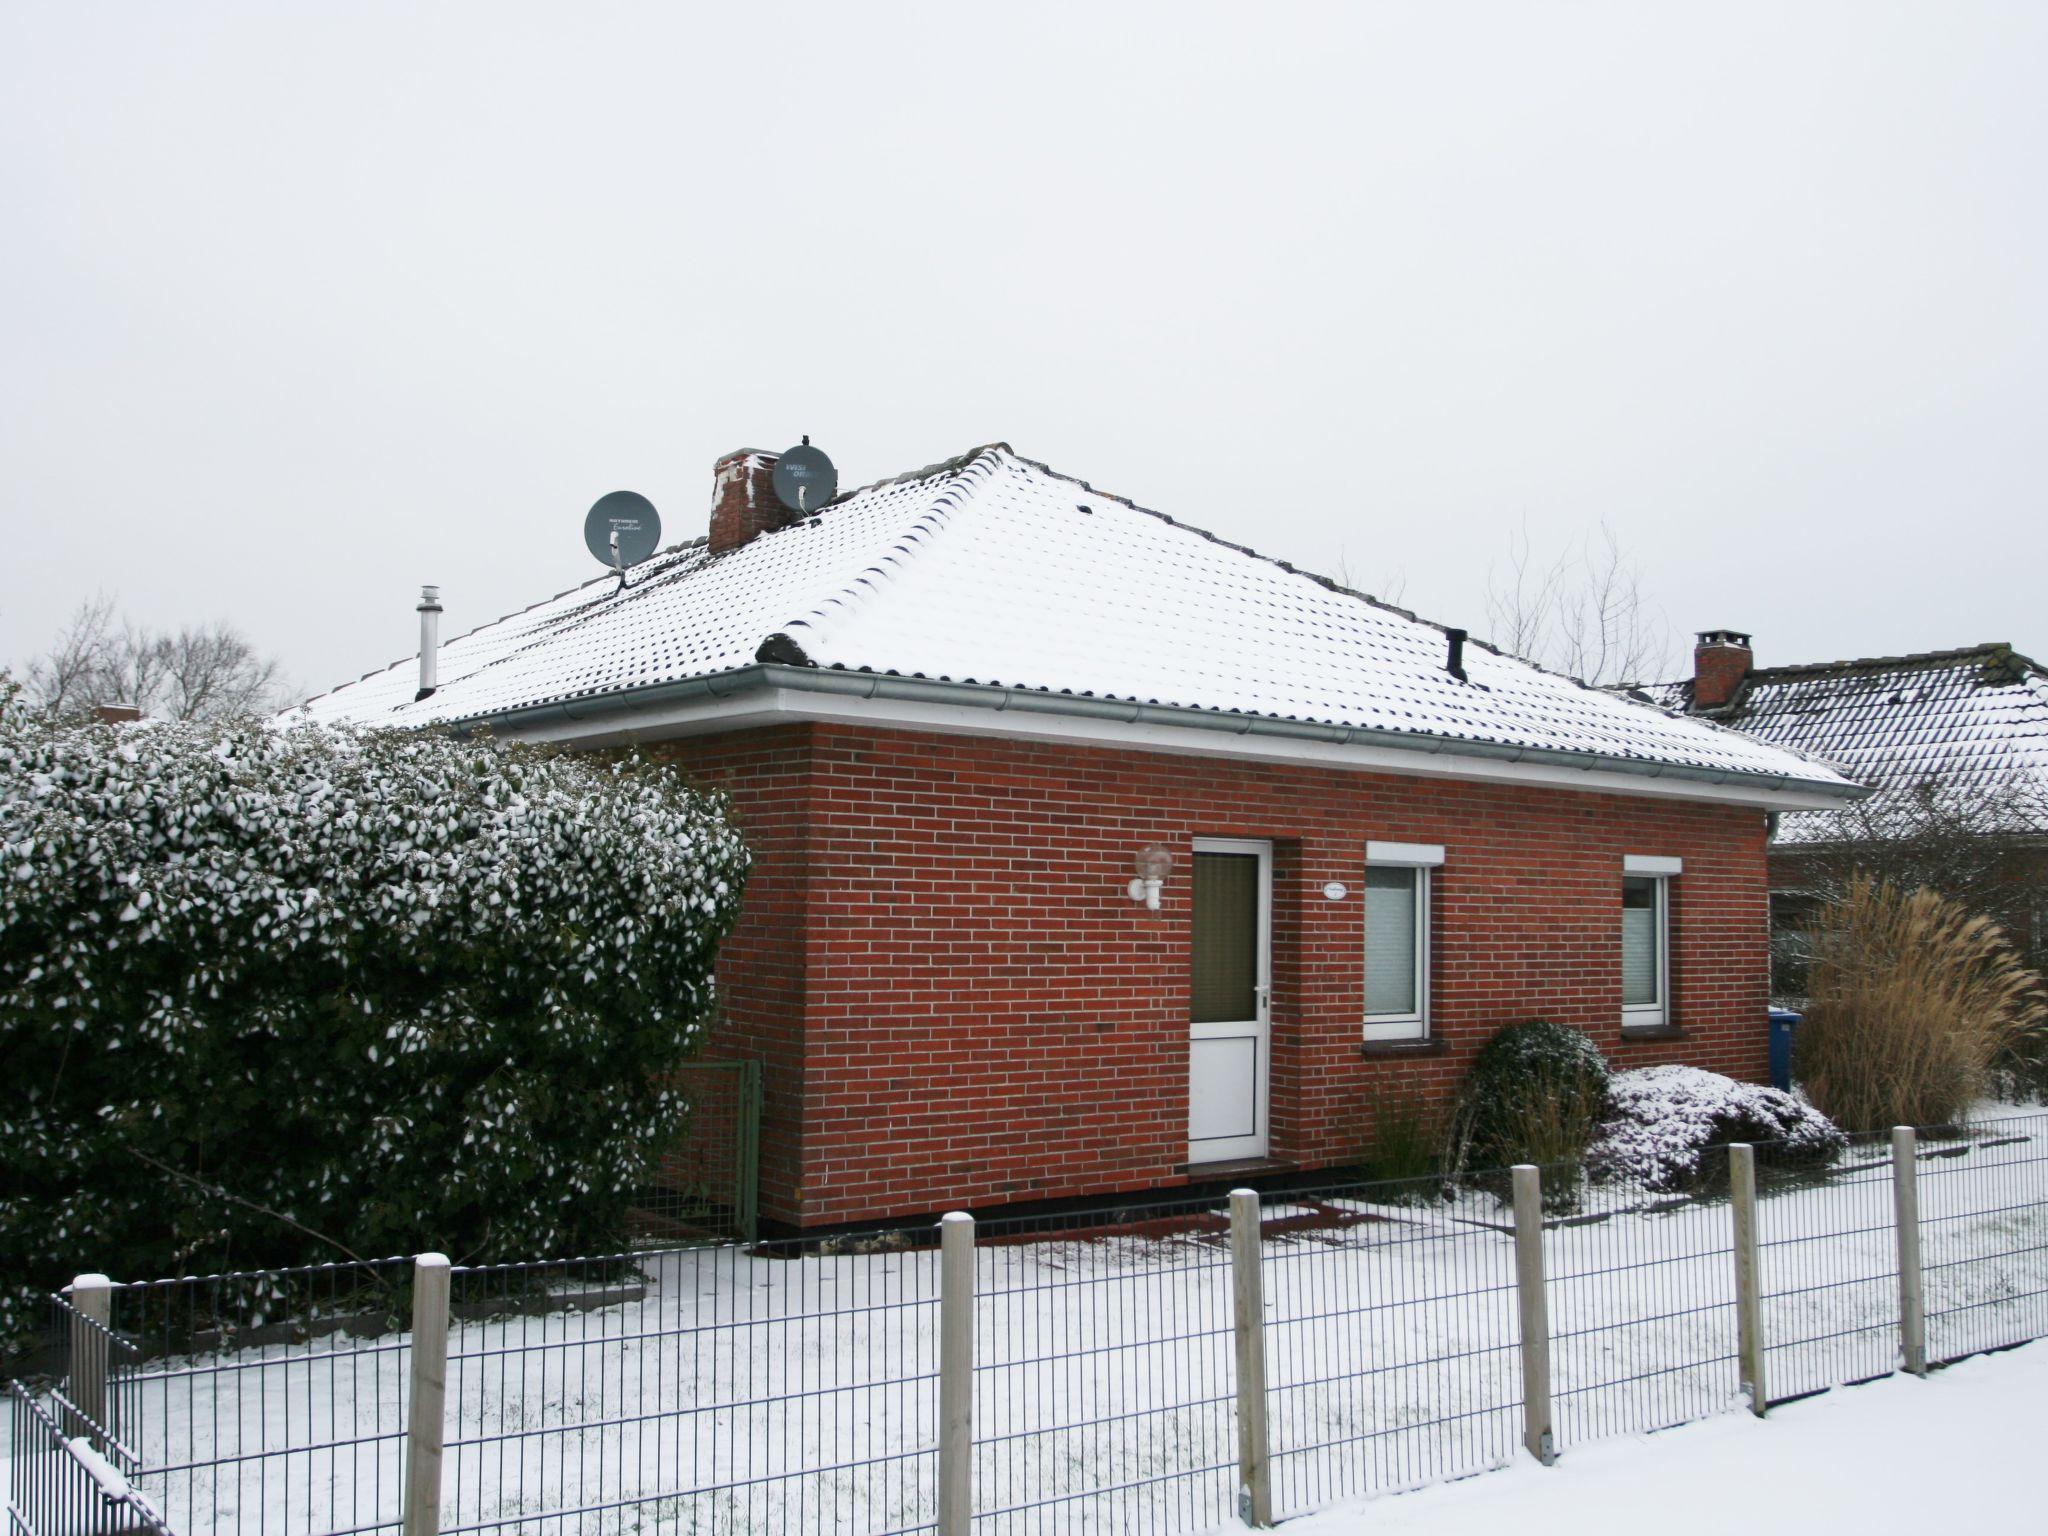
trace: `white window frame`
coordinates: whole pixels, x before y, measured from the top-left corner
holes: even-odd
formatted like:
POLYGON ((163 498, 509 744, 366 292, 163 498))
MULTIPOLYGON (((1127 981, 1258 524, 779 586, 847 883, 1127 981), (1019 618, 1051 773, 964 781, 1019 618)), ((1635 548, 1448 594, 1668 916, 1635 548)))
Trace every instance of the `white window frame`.
MULTIPOLYGON (((1446 862, 1443 846, 1369 841, 1366 848, 1366 864, 1415 870, 1414 898, 1416 905, 1415 1008, 1397 1013, 1364 1013, 1362 1028, 1365 1041, 1416 1041, 1429 1039, 1432 993, 1431 959, 1433 931, 1430 912, 1434 870, 1446 862)), ((1361 920, 1360 937, 1362 958, 1365 907, 1370 898, 1368 887, 1360 885, 1361 920)))
POLYGON ((1658 997, 1653 1003, 1621 1006, 1622 1028, 1653 1028, 1667 1026, 1671 1020, 1670 882, 1683 872, 1682 860, 1675 857, 1630 854, 1623 859, 1623 877, 1650 879, 1654 894, 1654 937, 1658 997))

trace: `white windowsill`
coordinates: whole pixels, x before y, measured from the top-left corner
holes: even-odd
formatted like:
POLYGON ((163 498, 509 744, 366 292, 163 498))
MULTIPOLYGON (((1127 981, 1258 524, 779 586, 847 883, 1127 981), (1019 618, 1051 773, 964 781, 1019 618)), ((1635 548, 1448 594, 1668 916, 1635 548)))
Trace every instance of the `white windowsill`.
POLYGON ((1363 1023, 1363 1038, 1369 1042, 1402 1041, 1417 1041, 1429 1038, 1426 1021, 1418 1018, 1398 1018, 1370 1017, 1363 1023))

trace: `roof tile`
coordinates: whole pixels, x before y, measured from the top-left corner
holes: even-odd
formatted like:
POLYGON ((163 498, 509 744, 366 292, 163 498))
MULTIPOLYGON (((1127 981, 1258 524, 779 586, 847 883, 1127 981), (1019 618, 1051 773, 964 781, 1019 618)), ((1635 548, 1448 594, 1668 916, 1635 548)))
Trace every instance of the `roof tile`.
POLYGON ((808 519, 713 557, 700 540, 662 552, 631 572, 623 588, 609 575, 445 643, 436 694, 415 703, 412 658, 309 701, 294 717, 396 726, 456 723, 750 666, 770 636, 782 635, 818 666, 1190 707, 1506 746, 1536 748, 1840 785, 1827 767, 1709 723, 1581 684, 1475 642, 1466 648, 1467 682, 1448 674, 1443 628, 1089 487, 995 445, 931 469, 847 494, 808 519))

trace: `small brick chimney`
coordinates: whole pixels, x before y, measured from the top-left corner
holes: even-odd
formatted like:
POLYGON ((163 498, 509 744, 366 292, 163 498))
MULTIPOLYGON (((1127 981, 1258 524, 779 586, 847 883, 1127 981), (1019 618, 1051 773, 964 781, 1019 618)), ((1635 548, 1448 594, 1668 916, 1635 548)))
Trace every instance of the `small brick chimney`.
POLYGON ((772 476, 779 454, 743 449, 723 454, 714 465, 714 491, 709 530, 708 547, 713 554, 742 546, 760 534, 783 526, 797 516, 782 504, 773 490, 772 476))
POLYGON ((1753 665, 1751 635, 1729 629, 1717 629, 1699 632, 1696 639, 1692 703, 1693 709, 1718 709, 1732 702, 1753 665))
POLYGON ((93 707, 93 715, 99 722, 112 725, 139 722, 143 717, 143 713, 139 705, 127 704, 98 704, 93 707))

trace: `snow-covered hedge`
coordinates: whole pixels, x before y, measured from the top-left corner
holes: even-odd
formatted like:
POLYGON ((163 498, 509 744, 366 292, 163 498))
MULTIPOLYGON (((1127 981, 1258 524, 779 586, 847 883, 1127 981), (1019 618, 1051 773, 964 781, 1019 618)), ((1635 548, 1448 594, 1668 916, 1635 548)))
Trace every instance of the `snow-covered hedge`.
POLYGON ((1847 1138, 1826 1116, 1789 1092, 1737 1081, 1709 1071, 1683 1065, 1666 1065, 1615 1073, 1608 1082, 1609 1108, 1587 1153, 1587 1169, 1596 1177, 1624 1179, 1661 1191, 1687 1189, 1725 1176, 1725 1160, 1702 1161, 1707 1148, 1734 1142, 1769 1143, 1774 1166, 1825 1165, 1847 1146, 1847 1138))
POLYGON ((321 1261, 437 1247, 458 1255, 552 1255, 614 1240, 627 1195, 683 1113, 662 1072, 695 1050, 712 1002, 711 960, 735 917, 748 854, 719 802, 688 789, 671 770, 429 735, 362 734, 253 725, 52 727, 0 696, 0 1280, 0 1337, 39 1315, 30 1297, 85 1267, 135 1279, 217 1266, 321 1261))

